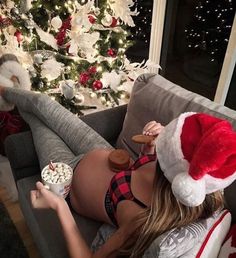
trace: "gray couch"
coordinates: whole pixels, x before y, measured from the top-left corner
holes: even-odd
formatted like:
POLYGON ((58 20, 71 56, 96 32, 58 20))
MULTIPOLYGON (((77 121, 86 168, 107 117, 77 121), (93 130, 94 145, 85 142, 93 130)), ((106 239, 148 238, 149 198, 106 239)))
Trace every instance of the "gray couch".
MULTIPOLYGON (((228 119, 236 130, 236 112, 225 107, 217 104, 201 96, 186 90, 178 86, 158 75, 150 74, 144 74, 138 78, 135 82, 131 98, 128 107, 126 105, 95 113, 82 117, 83 120, 98 132, 114 146, 127 149, 134 158, 138 155, 138 146, 131 141, 131 137, 135 134, 140 133, 145 123, 151 120, 155 120, 159 121, 164 125, 166 124, 183 112, 192 111, 209 113, 222 118, 228 119)), ((30 190, 34 188, 36 180, 40 180, 40 172, 39 165, 32 138, 31 131, 21 133, 9 136, 5 142, 5 150, 10 163, 19 193, 19 200, 23 214, 30 229, 41 254, 45 258, 66 258, 68 255, 58 219, 53 211, 45 210, 33 210, 30 204, 29 195, 30 190)), ((76 220, 83 235, 89 245, 94 238, 98 229, 101 224, 95 221, 74 214, 76 220)), ((234 199, 236 195, 236 182, 225 190, 226 204, 232 214, 233 222, 236 222, 236 203, 234 199)))

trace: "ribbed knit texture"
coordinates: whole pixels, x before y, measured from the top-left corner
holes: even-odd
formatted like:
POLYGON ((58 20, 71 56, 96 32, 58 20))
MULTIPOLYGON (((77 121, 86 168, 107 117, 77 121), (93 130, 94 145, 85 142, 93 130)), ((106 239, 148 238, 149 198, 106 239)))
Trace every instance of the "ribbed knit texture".
POLYGON ((36 93, 20 89, 12 88, 5 88, 3 96, 7 101, 16 105, 23 118, 29 125, 31 129, 36 151, 38 155, 41 169, 51 160, 55 162, 58 161, 62 161, 74 167, 82 157, 83 155, 91 150, 98 148, 112 148, 110 144, 94 130, 82 121, 82 120, 45 94, 36 93))

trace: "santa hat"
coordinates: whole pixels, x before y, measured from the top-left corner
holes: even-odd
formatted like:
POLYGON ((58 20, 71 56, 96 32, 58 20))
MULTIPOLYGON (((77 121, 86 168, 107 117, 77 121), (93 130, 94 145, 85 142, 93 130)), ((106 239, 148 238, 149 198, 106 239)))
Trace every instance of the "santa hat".
POLYGON ((172 191, 176 198, 182 203, 187 206, 199 206, 204 200, 206 195, 226 187, 232 183, 236 178, 236 133, 229 122, 203 113, 198 113, 188 112, 181 115, 166 126, 162 131, 157 138, 156 147, 158 160, 161 168, 165 176, 172 185, 172 191))

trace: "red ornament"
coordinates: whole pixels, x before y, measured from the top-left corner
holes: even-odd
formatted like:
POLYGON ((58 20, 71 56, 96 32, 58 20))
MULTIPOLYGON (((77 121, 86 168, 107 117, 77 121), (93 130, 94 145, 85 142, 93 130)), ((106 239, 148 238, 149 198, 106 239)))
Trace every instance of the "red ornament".
POLYGON ((17 39, 18 43, 22 42, 23 41, 23 37, 22 33, 18 30, 17 29, 15 33, 14 34, 14 35, 17 39))
POLYGON ((11 24, 11 20, 9 18, 5 18, 1 16, 0 17, 0 28, 4 28, 10 25, 11 24))
POLYGON ((56 38, 58 46, 62 46, 64 43, 64 42, 66 35, 66 30, 60 30, 60 31, 56 36, 56 38))
POLYGON ((89 66, 88 73, 90 74, 94 74, 98 71, 97 70, 96 66, 91 66, 90 68, 89 66))
POLYGON ((67 31, 71 29, 71 21, 72 17, 68 17, 67 19, 63 21, 62 25, 59 30, 59 31, 56 36, 56 38, 58 46, 62 46, 65 42, 67 31))
POLYGON ((94 84, 92 85, 94 90, 98 90, 102 89, 103 85, 101 81, 100 80, 96 80, 92 83, 94 84))
POLYGON ((108 48, 107 54, 112 57, 114 57, 112 58, 116 57, 116 50, 111 48, 109 50, 108 48))
POLYGON ((117 25, 117 21, 119 21, 114 17, 112 17, 112 22, 110 26, 111 27, 115 27, 117 25))
POLYGON ((90 23, 93 24, 97 21, 96 20, 95 16, 91 15, 89 15, 88 18, 90 23))
POLYGON ((80 74, 80 82, 82 85, 86 84, 89 79, 90 79, 90 75, 86 72, 84 72, 80 74))

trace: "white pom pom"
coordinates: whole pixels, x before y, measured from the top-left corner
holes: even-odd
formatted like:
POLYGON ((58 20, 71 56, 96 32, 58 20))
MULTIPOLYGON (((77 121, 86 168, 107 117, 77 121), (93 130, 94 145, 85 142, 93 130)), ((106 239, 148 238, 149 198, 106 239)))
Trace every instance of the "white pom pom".
POLYGON ((187 206, 194 207, 199 205, 204 201, 206 193, 205 180, 203 179, 198 180, 194 180, 191 176, 186 173, 179 173, 174 179, 172 183, 172 191, 176 198, 178 200, 183 204, 187 206))
POLYGON ((59 16, 57 16, 53 18, 52 17, 51 24, 55 30, 58 30, 62 25, 62 21, 59 16))

